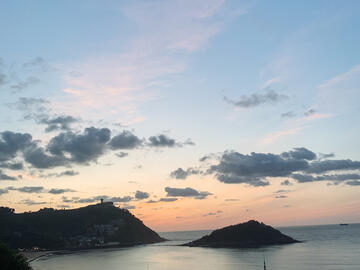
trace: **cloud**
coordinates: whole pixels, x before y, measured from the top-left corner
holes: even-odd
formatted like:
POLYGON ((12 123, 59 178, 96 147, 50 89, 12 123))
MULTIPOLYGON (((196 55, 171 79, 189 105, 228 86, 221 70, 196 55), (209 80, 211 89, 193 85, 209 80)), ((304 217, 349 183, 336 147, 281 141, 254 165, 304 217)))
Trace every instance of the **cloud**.
POLYGON ((34 76, 30 76, 23 80, 19 80, 15 83, 10 85, 10 89, 14 90, 13 91, 13 92, 17 92, 25 89, 40 82, 39 78, 38 78, 34 76))
POLYGON ((26 133, 16 133, 9 131, 5 131, 0 133, 0 162, 3 161, 7 161, 14 158, 16 156, 17 152, 22 150, 26 148, 30 144, 32 140, 32 136, 30 134, 26 133))
POLYGON ((178 200, 178 198, 160 198, 159 201, 162 202, 173 202, 178 200))
POLYGON ((20 170, 24 169, 24 166, 22 162, 14 162, 10 163, 4 162, 0 162, 0 168, 4 168, 12 170, 20 170))
POLYGON ((305 159, 294 159, 290 152, 283 153, 284 156, 273 154, 252 153, 249 155, 244 155, 234 151, 230 152, 225 152, 222 156, 219 164, 210 166, 209 173, 214 173, 219 181, 226 183, 245 183, 254 186, 265 186, 270 184, 266 179, 266 177, 281 177, 290 175, 292 172, 307 169, 309 165, 305 159))
POLYGON ((19 192, 26 193, 41 193, 45 191, 44 187, 40 186, 26 186, 17 188, 12 187, 8 187, 8 190, 15 190, 19 192))
POLYGON ((292 118, 296 116, 296 115, 297 114, 292 111, 287 111, 289 112, 282 113, 281 116, 283 118, 292 118))
POLYGON ((201 173, 198 169, 190 168, 189 167, 186 171, 181 168, 177 168, 179 169, 173 171, 170 173, 170 177, 177 179, 185 179, 189 176, 192 175, 196 175, 201 173))
POLYGON ((109 143, 111 150, 128 149, 133 149, 138 147, 141 146, 142 142, 143 141, 129 131, 124 131, 118 135, 114 136, 110 141, 109 143))
POLYGON ((277 199, 281 199, 286 198, 289 196, 283 195, 276 195, 275 198, 277 199))
POLYGON ((135 194, 135 198, 139 200, 141 200, 149 198, 150 195, 148 194, 150 193, 144 192, 137 190, 135 194))
POLYGON ((61 116, 56 116, 52 118, 50 118, 47 116, 42 118, 38 120, 38 123, 47 125, 46 129, 44 130, 47 132, 56 131, 58 130, 67 131, 71 130, 71 124, 74 123, 78 122, 79 120, 71 116, 65 115, 59 115, 61 116))
POLYGON ((49 64, 44 58, 40 57, 36 57, 36 58, 30 60, 24 63, 23 66, 25 69, 36 70, 43 72, 49 71, 51 68, 49 64))
POLYGON ((45 149, 39 146, 35 143, 32 143, 32 144, 23 150, 23 152, 24 160, 29 163, 34 167, 40 169, 44 169, 53 168, 59 166, 64 166, 68 164, 68 161, 66 157, 62 156, 50 155, 46 153, 45 149))
POLYGON ((352 186, 360 186, 360 180, 353 180, 351 181, 347 181, 346 184, 352 186))
POLYGON ((4 188, 6 189, 0 189, 0 196, 4 194, 8 193, 8 189, 4 188))
POLYGON ((114 154, 116 155, 116 156, 120 158, 123 158, 129 155, 128 153, 124 152, 119 152, 114 154))
POLYGON ((88 127, 90 128, 85 128, 84 132, 81 134, 71 132, 61 133, 51 139, 46 149, 53 155, 58 158, 65 159, 65 154, 71 155, 69 159, 73 162, 82 164, 87 163, 91 161, 96 161, 99 157, 105 153, 106 149, 106 144, 110 139, 110 130, 106 128, 102 128, 100 129, 92 127, 88 127))
POLYGON ((335 86, 344 81, 346 81, 350 79, 352 77, 358 77, 358 76, 360 73, 360 65, 357 65, 353 67, 353 68, 346 72, 334 77, 322 84, 317 87, 320 88, 330 88, 335 86))
POLYGON ((287 159, 302 160, 313 160, 317 157, 315 153, 303 147, 299 147, 301 148, 293 148, 295 149, 287 152, 283 152, 281 155, 282 157, 287 159))
POLYGON ((40 205, 47 204, 47 202, 37 202, 30 199, 26 199, 19 202, 28 206, 36 205, 40 205))
POLYGON ((345 182, 346 184, 349 183, 345 181, 352 180, 359 180, 360 178, 360 174, 353 173, 351 174, 341 174, 323 175, 319 175, 315 176, 308 174, 293 174, 292 177, 294 179, 301 183, 313 182, 318 181, 322 181, 345 182))
POLYGON ((316 110, 312 109, 308 109, 310 110, 305 111, 304 115, 306 116, 310 116, 315 114, 316 112, 316 110))
POLYGON ((13 181, 17 180, 17 177, 11 176, 8 175, 4 173, 0 170, 0 181, 13 181))
POLYGON ((280 102, 289 98, 288 96, 281 94, 279 94, 273 90, 269 90, 267 93, 261 94, 252 94, 248 96, 244 95, 238 100, 237 101, 224 97, 224 101, 235 106, 235 107, 246 108, 252 108, 258 106, 262 104, 275 104, 280 102))
POLYGON ((163 134, 161 134, 157 136, 153 136, 149 137, 149 142, 150 140, 149 146, 156 147, 175 147, 176 145, 176 144, 175 140, 170 138, 167 136, 163 134))
POLYGON ((281 182, 281 185, 285 186, 289 186, 293 185, 289 180, 285 180, 281 182))
POLYGON ((54 177, 59 178, 65 176, 75 176, 79 174, 80 173, 73 170, 67 170, 59 173, 55 173, 43 174, 39 175, 39 177, 44 178, 54 177))
POLYGON ((48 193, 53 194, 61 194, 69 192, 76 192, 75 190, 69 189, 62 189, 52 188, 54 189, 50 189, 48 192, 48 193))
POLYGON ((196 199, 205 199, 207 196, 212 195, 212 194, 206 191, 200 191, 200 192, 194 189, 189 187, 183 188, 177 188, 165 187, 165 191, 167 192, 167 196, 170 197, 192 197, 196 199))
POLYGON ((315 173, 317 174, 330 171, 343 170, 359 170, 360 168, 360 161, 353 161, 349 159, 345 160, 328 160, 316 161, 312 163, 311 164, 310 168, 308 168, 307 172, 311 173, 315 173))
MULTIPOLYGON (((288 177, 300 183, 320 181, 330 181, 334 183, 341 183, 348 184, 350 180, 356 180, 360 179, 360 161, 354 161, 349 159, 341 160, 337 160, 319 159, 317 155, 312 151, 303 147, 298 147, 280 154, 264 153, 258 153, 244 154, 234 151, 226 151, 221 154, 216 163, 208 164, 201 173, 206 174, 212 174, 221 182, 229 184, 247 184, 254 187, 261 186, 265 186, 270 185, 269 178, 288 177), (344 173, 344 171, 356 171, 356 173, 344 173), (323 174, 327 172, 336 172, 332 174, 323 174)), ((187 170, 179 168, 171 173, 172 177, 177 177, 184 180, 189 174, 187 170)), ((293 184, 288 180, 283 180, 280 185, 289 186, 293 184)), ((192 168, 188 168, 190 173, 192 168)))

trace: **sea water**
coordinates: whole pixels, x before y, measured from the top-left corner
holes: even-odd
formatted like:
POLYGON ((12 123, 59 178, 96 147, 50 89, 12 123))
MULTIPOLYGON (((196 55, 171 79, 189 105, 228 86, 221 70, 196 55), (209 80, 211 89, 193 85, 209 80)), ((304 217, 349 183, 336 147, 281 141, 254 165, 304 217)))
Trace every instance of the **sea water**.
POLYGON ((162 237, 171 240, 163 243, 125 248, 91 250, 39 258, 31 263, 34 270, 114 270, 118 269, 127 270, 211 270, 248 270, 263 269, 263 262, 265 258, 267 270, 360 270, 360 224, 350 224, 346 226, 334 225, 287 227, 277 228, 282 232, 294 238, 304 242, 293 244, 250 249, 185 247, 179 245, 198 238, 209 233, 211 231, 195 231, 159 233, 162 237))

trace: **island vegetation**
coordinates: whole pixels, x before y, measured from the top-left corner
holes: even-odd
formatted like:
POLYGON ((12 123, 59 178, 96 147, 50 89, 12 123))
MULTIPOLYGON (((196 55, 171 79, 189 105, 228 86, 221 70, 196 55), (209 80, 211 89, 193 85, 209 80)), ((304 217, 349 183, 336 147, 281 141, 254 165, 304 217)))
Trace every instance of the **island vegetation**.
POLYGON ((217 247, 246 248, 250 248, 271 245, 278 245, 294 243, 300 242, 288 236, 283 234, 278 230, 277 230, 272 227, 254 220, 250 220, 250 221, 243 223, 226 227, 213 231, 212 233, 194 241, 185 244, 185 246, 196 247, 217 247))
POLYGON ((164 241, 158 234, 143 224, 143 222, 131 214, 128 210, 116 207, 110 202, 106 202, 75 209, 67 210, 56 210, 52 208, 45 208, 35 212, 15 213, 13 209, 5 207, 0 207, 0 240, 13 248, 32 250, 80 249, 105 247, 112 246, 123 246, 152 243, 164 241))
POLYGON ((30 270, 32 269, 27 261, 25 257, 16 251, 11 249, 4 244, 0 242, 0 269, 3 270, 30 270))

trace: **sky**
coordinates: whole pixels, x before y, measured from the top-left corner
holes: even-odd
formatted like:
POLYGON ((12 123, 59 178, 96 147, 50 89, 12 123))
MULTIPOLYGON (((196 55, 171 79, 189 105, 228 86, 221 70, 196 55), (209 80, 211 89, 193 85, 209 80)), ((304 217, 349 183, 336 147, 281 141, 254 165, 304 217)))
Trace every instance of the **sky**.
POLYGON ((302 225, 360 222, 360 124, 360 1, 229 1, 225 0, 83 1, 31 1, 9 0, 0 2, 0 205, 15 208, 15 212, 34 211, 46 207, 72 209, 96 203, 102 198, 130 211, 147 225, 157 231, 212 229, 253 219, 277 226, 302 225))

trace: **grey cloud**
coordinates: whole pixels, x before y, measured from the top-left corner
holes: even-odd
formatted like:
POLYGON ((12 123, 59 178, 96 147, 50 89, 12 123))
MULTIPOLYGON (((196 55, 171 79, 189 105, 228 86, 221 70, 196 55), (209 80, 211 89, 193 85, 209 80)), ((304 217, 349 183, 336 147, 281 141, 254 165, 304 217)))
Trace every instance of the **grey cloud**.
POLYGON ((37 57, 29 61, 24 63, 23 66, 24 68, 29 69, 34 69, 38 70, 42 72, 45 72, 49 70, 50 69, 50 65, 49 64, 44 58, 40 57, 37 57))
POLYGON ((205 199, 207 196, 212 195, 212 194, 206 191, 200 191, 200 192, 194 189, 189 187, 183 188, 177 188, 165 187, 165 191, 167 192, 167 196, 170 197, 192 197, 196 199, 205 199))
POLYGON ((111 139, 109 143, 111 150, 128 149, 133 149, 138 147, 141 146, 142 142, 143 141, 129 131, 123 131, 123 132, 115 136, 111 139))
POLYGON ((17 177, 10 176, 5 173, 3 173, 0 169, 0 181, 13 181, 17 180, 17 177))
POLYGON ((55 167, 60 166, 64 166, 68 164, 68 160, 63 156, 59 156, 49 155, 46 153, 44 148, 40 147, 36 144, 35 143, 25 149, 23 153, 24 157, 24 160, 29 163, 36 168, 42 169, 46 169, 55 167))
POLYGON ((252 94, 248 96, 244 95, 238 100, 237 101, 224 97, 224 100, 228 103, 233 105, 237 107, 246 108, 250 108, 258 106, 262 104, 270 103, 274 104, 287 99, 289 98, 288 96, 281 94, 279 94, 273 90, 269 90, 267 93, 261 94, 252 94))
POLYGON ((158 201, 153 200, 150 200, 146 201, 146 203, 157 203, 158 201))
POLYGON ((20 170, 24 169, 24 166, 22 162, 1 162, 0 164, 0 168, 3 168, 13 170, 20 170))
POLYGON ((304 112, 305 117, 306 116, 310 116, 316 113, 316 110, 312 109, 310 109, 304 112))
POLYGON ((161 134, 157 136, 153 136, 149 137, 149 141, 150 141, 149 145, 153 147, 175 147, 176 145, 176 141, 163 134, 161 134))
POLYGON ((145 199, 149 198, 150 195, 148 194, 150 193, 144 192, 137 190, 135 194, 135 198, 139 200, 145 199))
POLYGON ((0 189, 0 197, 3 193, 4 194, 8 193, 8 189, 4 188, 6 189, 0 189))
POLYGON ((50 118, 49 117, 49 116, 42 117, 37 121, 38 123, 47 125, 45 131, 48 132, 60 130, 67 131, 71 130, 71 124, 78 122, 79 120, 71 116, 65 115, 59 115, 61 116, 57 116, 50 118))
POLYGON ((320 181, 328 181, 341 182, 349 180, 360 180, 360 174, 341 174, 325 175, 321 175, 315 176, 308 174, 293 174, 292 177, 294 179, 301 183, 311 182, 320 181))
POLYGON ((278 195, 274 197, 277 199, 287 198, 289 196, 283 195, 278 195))
POLYGON ((62 189, 52 188, 54 189, 50 189, 48 192, 48 193, 53 194, 61 194, 69 192, 75 192, 75 190, 69 189, 62 189))
POLYGON ((281 185, 285 186, 289 186, 293 185, 289 180, 285 180, 281 182, 281 185))
POLYGON ((231 199, 225 199, 225 201, 239 201, 239 199, 233 199, 229 198, 231 199))
POLYGON ((292 111, 287 111, 289 112, 282 113, 281 116, 283 118, 292 118, 296 116, 296 115, 297 114, 292 111))
POLYGON ((199 174, 202 173, 198 170, 193 168, 188 168, 186 171, 181 168, 177 168, 179 169, 173 171, 170 173, 170 177, 177 179, 186 179, 188 176, 193 175, 199 174))
POLYGON ((11 89, 16 92, 24 89, 35 84, 39 83, 41 81, 36 77, 32 76, 28 76, 25 80, 20 80, 14 84, 10 85, 10 89, 11 89))
POLYGON ((54 177, 59 178, 65 176, 75 176, 79 174, 80 173, 72 170, 67 170, 59 173, 55 173, 43 174, 38 177, 45 178, 54 177))
POLYGON ((1 86, 6 84, 6 75, 0 72, 0 88, 1 86))
POLYGON ((314 173, 319 174, 325 172, 339 170, 359 170, 360 168, 360 161, 353 161, 349 159, 345 160, 325 160, 312 162, 310 167, 307 170, 308 173, 314 173))
POLYGON ((284 158, 279 155, 272 154, 252 153, 249 155, 244 155, 237 152, 225 152, 222 156, 219 164, 210 166, 209 173, 214 173, 219 181, 226 183, 246 183, 253 186, 265 186, 270 184, 265 178, 268 177, 276 177, 289 176, 292 172, 304 170, 310 166, 306 160, 288 158, 284 158))
POLYGON ((120 158, 123 158, 129 155, 128 153, 124 152, 119 152, 114 154, 116 155, 116 156, 120 158))
POLYGON ((313 160, 317 157, 315 153, 303 147, 299 147, 301 148, 294 148, 294 150, 286 152, 284 152, 280 155, 284 158, 288 159, 301 160, 305 159, 306 160, 313 160))
POLYGON ((12 187, 8 187, 8 190, 14 190, 25 193, 40 193, 44 192, 44 188, 41 186, 25 186, 23 187, 16 188, 12 187))
POLYGON ((22 150, 26 148, 31 142, 32 141, 32 137, 30 134, 26 133, 16 133, 9 131, 5 131, 0 133, 0 162, 3 161, 7 161, 14 158, 16 156, 17 152, 22 150))
POLYGON ((347 181, 346 184, 352 186, 360 186, 360 180, 353 180, 351 181, 347 181))
POLYGON ((51 139, 47 147, 48 151, 55 156, 62 158, 65 158, 65 154, 70 155, 70 160, 76 163, 87 163, 91 161, 96 161, 99 157, 105 153, 106 149, 106 144, 110 139, 110 130, 106 128, 102 128, 100 129, 92 127, 88 127, 90 128, 85 128, 84 132, 81 134, 71 132, 61 133, 51 139))
POLYGON ((22 200, 21 203, 27 205, 27 206, 38 205, 42 205, 48 203, 46 202, 38 202, 28 199, 24 199, 26 200, 22 200))
POLYGON ((179 200, 176 198, 160 198, 160 200, 158 201, 163 202, 173 202, 179 200))
POLYGON ((282 193, 286 193, 292 191, 290 190, 284 190, 280 189, 282 190, 278 190, 274 192, 275 194, 282 193))
MULTIPOLYGON (((360 173, 337 174, 323 174, 327 172, 341 172, 347 170, 360 171, 360 161, 346 160, 322 160, 312 151, 303 147, 299 147, 289 151, 279 154, 263 153, 253 153, 245 155, 234 151, 226 151, 217 159, 217 163, 210 165, 202 171, 196 170, 192 172, 193 168, 185 169, 180 168, 170 173, 173 178, 184 179, 189 175, 198 173, 205 174, 214 174, 217 179, 221 182, 230 184, 243 183, 253 186, 265 186, 270 184, 267 178, 280 177, 288 177, 293 179, 300 183, 319 181, 331 181, 335 183, 343 183, 347 184, 347 181, 354 180, 359 180, 360 173), (317 176, 311 175, 316 173, 317 176)), ((289 180, 283 180, 280 185, 287 186, 293 185, 289 180)))
POLYGON ((333 153, 323 154, 325 153, 319 153, 319 159, 321 160, 322 159, 326 159, 335 157, 335 154, 333 153))
POLYGON ((116 202, 129 202, 133 200, 133 197, 129 196, 124 196, 122 197, 112 197, 108 198, 109 201, 116 202))

